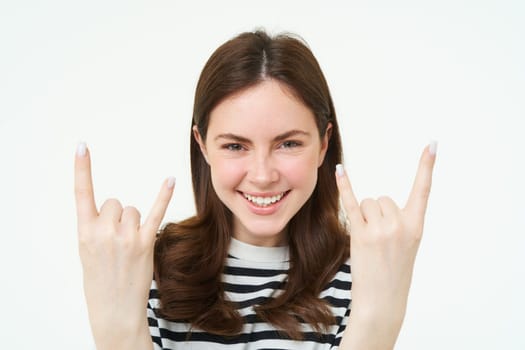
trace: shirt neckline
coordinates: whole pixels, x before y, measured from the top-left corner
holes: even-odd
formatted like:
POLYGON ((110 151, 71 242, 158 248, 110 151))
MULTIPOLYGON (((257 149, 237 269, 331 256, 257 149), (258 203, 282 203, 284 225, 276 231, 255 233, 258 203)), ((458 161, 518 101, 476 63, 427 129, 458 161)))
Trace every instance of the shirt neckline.
POLYGON ((289 250, 288 246, 269 247, 257 246, 243 242, 231 237, 229 251, 230 255, 240 259, 255 262, 289 262, 289 250))

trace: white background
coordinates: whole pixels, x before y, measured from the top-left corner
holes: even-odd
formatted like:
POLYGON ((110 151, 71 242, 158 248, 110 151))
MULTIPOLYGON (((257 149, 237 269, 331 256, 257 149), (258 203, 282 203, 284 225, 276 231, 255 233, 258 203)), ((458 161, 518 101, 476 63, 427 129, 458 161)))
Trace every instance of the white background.
POLYGON ((422 149, 432 138, 439 141, 432 191, 426 219, 425 234, 418 257, 406 319, 396 349, 525 349, 525 229, 524 180, 525 11, 521 1, 313 1, 245 1, 190 2, 167 1, 74 1, 4 1, 0 6, 0 212, 2 226, 0 250, 0 348, 5 349, 89 349, 92 345, 82 291, 81 268, 77 254, 76 225, 73 190, 73 160, 77 142, 84 139, 91 149, 97 205, 114 196, 125 205, 135 205, 145 217, 165 177, 177 176, 177 188, 165 221, 179 220, 193 213, 188 151, 193 94, 200 70, 215 48, 239 32, 262 26, 274 34, 284 30, 300 34, 309 44, 321 64, 331 88, 342 130, 346 166, 359 199, 389 194, 401 207, 408 196, 422 149))

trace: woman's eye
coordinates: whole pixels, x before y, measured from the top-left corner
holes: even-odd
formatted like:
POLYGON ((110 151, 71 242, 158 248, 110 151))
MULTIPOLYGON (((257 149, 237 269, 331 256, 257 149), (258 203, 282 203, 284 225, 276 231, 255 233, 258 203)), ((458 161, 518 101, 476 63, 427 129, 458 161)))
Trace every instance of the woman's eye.
POLYGON ((300 146, 300 143, 295 141, 286 141, 281 144, 281 147, 286 148, 292 148, 300 146))
POLYGON ((222 147, 230 151, 241 151, 243 149, 241 144, 233 143, 231 144, 227 144, 222 147))

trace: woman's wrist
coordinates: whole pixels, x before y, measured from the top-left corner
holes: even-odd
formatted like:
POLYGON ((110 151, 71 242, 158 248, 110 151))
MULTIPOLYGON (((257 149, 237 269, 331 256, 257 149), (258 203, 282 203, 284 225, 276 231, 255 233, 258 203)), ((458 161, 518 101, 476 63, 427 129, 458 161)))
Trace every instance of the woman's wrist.
POLYGON ((132 327, 128 324, 125 328, 118 324, 112 326, 93 334, 97 350, 134 350, 132 349, 142 350, 146 349, 148 350, 153 349, 153 345, 147 321, 146 319, 138 325, 132 327))
POLYGON ((385 306, 377 302, 359 302, 353 299, 351 311, 347 327, 339 349, 364 350, 382 350, 393 349, 401 328, 404 319, 406 307, 396 303, 385 306))
POLYGON ((360 319, 370 322, 380 321, 386 324, 400 324, 403 322, 406 311, 408 296, 406 295, 386 295, 383 293, 382 295, 374 297, 370 295, 365 298, 352 298, 351 313, 360 319))

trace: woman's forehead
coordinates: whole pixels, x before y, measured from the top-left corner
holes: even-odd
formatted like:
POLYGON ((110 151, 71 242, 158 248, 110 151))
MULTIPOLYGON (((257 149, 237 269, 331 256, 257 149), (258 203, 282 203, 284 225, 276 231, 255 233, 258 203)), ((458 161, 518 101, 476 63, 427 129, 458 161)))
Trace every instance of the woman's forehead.
POLYGON ((294 129, 309 131, 313 128, 317 128, 313 112, 284 86, 274 80, 267 80, 222 101, 211 111, 208 127, 208 133, 222 133, 226 132, 248 134, 279 134, 294 129))

